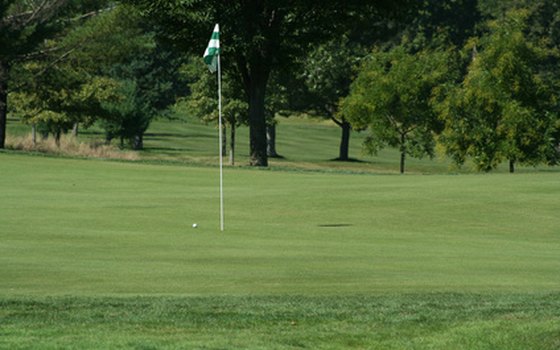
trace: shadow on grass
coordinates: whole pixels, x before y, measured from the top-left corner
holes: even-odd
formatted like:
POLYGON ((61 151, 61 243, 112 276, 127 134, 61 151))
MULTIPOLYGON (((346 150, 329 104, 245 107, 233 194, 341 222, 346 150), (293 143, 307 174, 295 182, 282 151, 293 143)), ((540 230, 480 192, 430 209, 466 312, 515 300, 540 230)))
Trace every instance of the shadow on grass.
POLYGON ((331 161, 341 162, 356 163, 368 163, 365 161, 353 158, 348 158, 344 159, 340 158, 336 158, 328 160, 331 161))
POLYGON ((154 139, 162 140, 167 137, 180 138, 214 138, 214 136, 201 134, 187 133, 145 133, 144 136, 149 138, 154 139))
POLYGON ((168 153, 187 152, 192 151, 192 149, 187 148, 175 147, 177 148, 169 147, 146 147, 142 150, 148 153, 155 153, 159 152, 168 153))

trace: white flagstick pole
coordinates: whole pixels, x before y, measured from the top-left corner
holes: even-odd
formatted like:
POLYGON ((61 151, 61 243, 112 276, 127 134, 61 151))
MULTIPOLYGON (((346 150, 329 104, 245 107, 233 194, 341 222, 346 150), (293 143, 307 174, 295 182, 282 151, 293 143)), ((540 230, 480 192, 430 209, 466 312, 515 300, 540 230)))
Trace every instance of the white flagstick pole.
POLYGON ((220 179, 220 230, 224 232, 224 209, 223 186, 223 170, 222 137, 222 109, 221 86, 221 75, 220 54, 218 54, 217 59, 218 83, 219 121, 219 157, 220 179))

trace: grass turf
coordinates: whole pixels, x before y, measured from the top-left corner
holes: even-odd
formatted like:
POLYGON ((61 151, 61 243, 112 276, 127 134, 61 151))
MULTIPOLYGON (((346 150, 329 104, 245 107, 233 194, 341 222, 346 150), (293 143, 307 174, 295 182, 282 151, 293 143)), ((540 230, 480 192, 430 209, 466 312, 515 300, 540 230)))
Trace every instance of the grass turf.
POLYGON ((1 212, 0 235, 2 242, 0 261, 2 268, 0 294, 47 295, 179 294, 183 295, 314 294, 457 291, 470 292, 514 291, 529 292, 557 291, 560 284, 559 236, 560 178, 553 173, 515 175, 400 176, 343 175, 316 173, 278 172, 236 169, 226 170, 226 233, 218 233, 217 171, 211 168, 186 167, 47 158, 2 154, 1 212))
POLYGON ((441 349, 557 349, 560 345, 560 299, 558 294, 542 295, 471 295, 447 293, 397 296, 277 297, 219 297, 171 298, 167 297, 115 298, 59 298, 9 299, 0 301, 0 347, 12 349, 39 348, 116 348, 149 349, 172 348, 205 349, 441 349))
POLYGON ((321 348, 438 349, 557 349, 560 345, 560 245, 558 208, 560 204, 560 180, 555 173, 472 175, 386 176, 226 169, 226 233, 218 233, 217 169, 122 162, 107 162, 30 156, 0 152, 0 194, 0 348, 186 348, 219 349, 242 348, 269 349, 321 348))

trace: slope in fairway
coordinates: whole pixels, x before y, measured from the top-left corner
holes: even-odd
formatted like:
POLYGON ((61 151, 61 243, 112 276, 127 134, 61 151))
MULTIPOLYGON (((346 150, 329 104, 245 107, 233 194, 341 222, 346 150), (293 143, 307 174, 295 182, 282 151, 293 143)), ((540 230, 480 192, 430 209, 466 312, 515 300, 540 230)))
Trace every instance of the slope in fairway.
POLYGON ((553 292, 560 288, 559 234, 560 180, 557 174, 430 176, 383 176, 285 172, 226 169, 226 232, 219 233, 217 169, 33 157, 0 153, 1 170, 0 235, 0 296, 71 295, 78 296, 175 295, 337 295, 443 292, 553 292))

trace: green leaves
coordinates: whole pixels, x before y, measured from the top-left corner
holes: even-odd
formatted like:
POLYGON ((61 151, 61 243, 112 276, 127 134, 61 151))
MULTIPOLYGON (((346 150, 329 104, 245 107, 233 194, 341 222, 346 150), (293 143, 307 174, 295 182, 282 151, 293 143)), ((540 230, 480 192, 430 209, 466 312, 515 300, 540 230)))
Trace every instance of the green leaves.
MULTIPOLYGON (((187 70, 188 80, 192 81, 189 85, 190 93, 186 100, 190 112, 205 122, 217 122, 218 118, 218 105, 217 76, 208 72, 201 60, 200 54, 195 56, 191 56, 189 62, 183 67, 187 70)), ((237 77, 231 75, 226 72, 222 72, 222 110, 223 118, 231 125, 238 126, 247 122, 248 105, 246 101, 246 96, 237 77)))
POLYGON ((77 122, 86 127, 101 119, 107 130, 107 140, 117 136, 130 139, 143 134, 152 119, 174 102, 177 95, 181 93, 182 77, 177 73, 181 58, 155 41, 153 33, 146 28, 140 14, 131 6, 119 5, 112 9, 79 19, 61 36, 45 43, 45 55, 17 67, 20 74, 20 91, 10 97, 15 103, 11 110, 22 116, 25 122, 33 124, 49 124, 52 132, 65 132, 77 122))
MULTIPOLYGON (((423 50, 414 54, 410 53, 402 45, 386 52, 375 49, 364 62, 351 88, 350 95, 342 101, 342 112, 355 127, 362 128, 369 127, 370 135, 365 144, 367 152, 374 153, 387 146, 400 148, 402 159, 406 155, 421 157, 425 155, 433 156, 435 143, 433 134, 437 129, 437 121, 431 102, 436 87, 446 81, 450 75, 449 68, 449 53, 439 50, 423 50)), ((404 173, 404 159, 400 170, 404 173)))
POLYGON ((447 147, 447 151, 460 165, 468 158, 472 158, 477 169, 489 171, 505 160, 515 163, 535 164, 545 161, 555 145, 551 142, 555 118, 553 99, 553 87, 542 78, 542 68, 551 52, 537 42, 528 40, 525 31, 527 24, 528 12, 523 10, 508 12, 505 17, 489 23, 490 32, 480 40, 481 48, 480 53, 474 56, 462 85, 453 90, 439 109, 441 118, 446 125, 441 140, 447 147))

